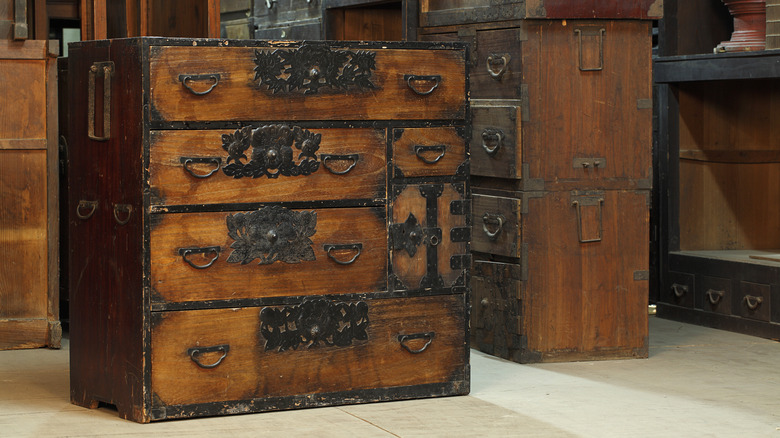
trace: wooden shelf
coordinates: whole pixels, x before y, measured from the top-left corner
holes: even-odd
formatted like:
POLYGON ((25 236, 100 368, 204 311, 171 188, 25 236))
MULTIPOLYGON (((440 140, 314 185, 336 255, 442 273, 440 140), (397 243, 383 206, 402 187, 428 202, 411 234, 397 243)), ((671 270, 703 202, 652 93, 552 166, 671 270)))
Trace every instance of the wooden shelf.
POLYGON ((678 157, 683 160, 688 160, 718 163, 751 164, 757 164, 780 163, 780 151, 772 150, 699 150, 694 149, 690 150, 681 150, 678 157))
POLYGON ((654 79, 656 83, 672 83, 698 81, 733 80, 772 78, 780 78, 780 49, 756 52, 674 56, 657 58, 654 63, 654 79))

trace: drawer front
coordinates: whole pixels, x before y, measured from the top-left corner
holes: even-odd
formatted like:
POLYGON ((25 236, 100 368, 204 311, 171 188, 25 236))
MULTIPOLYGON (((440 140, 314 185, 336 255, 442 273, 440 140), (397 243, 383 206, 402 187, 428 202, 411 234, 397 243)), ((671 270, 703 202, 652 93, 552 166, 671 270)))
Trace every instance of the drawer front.
POLYGON ((739 315, 743 317, 765 321, 770 321, 771 317, 771 286, 767 284, 755 283, 743 281, 740 284, 740 293, 738 297, 739 301, 739 315))
POLYGON ((454 175, 466 159, 465 136, 465 128, 442 127, 440 128, 399 128, 393 130, 393 163, 396 169, 394 177, 442 176, 454 175))
POLYGON ((164 406, 348 391, 450 382, 464 379, 466 366, 465 307, 462 295, 401 299, 385 299, 343 303, 320 299, 283 307, 219 309, 155 313, 152 327, 151 382, 156 408, 164 406))
POLYGON ((387 274, 387 244, 384 208, 352 208, 301 210, 290 210, 274 205, 250 212, 187 213, 154 215, 151 220, 151 284, 156 301, 179 302, 320 294, 361 293, 385 290, 387 274))
POLYGON ((694 290, 695 285, 694 276, 690 274, 674 272, 669 272, 669 282, 666 288, 661 290, 661 300, 667 303, 689 308, 694 308, 694 290))
POLYGON ((471 311, 470 315, 472 334, 476 342, 475 347, 484 352, 504 358, 511 359, 516 352, 522 348, 520 338, 523 333, 522 322, 522 271, 519 265, 482 261, 475 261, 473 267, 471 281, 472 292, 471 297, 471 311))
POLYGON ((321 17, 321 7, 318 2, 314 2, 302 0, 270 0, 270 8, 267 0, 259 0, 254 2, 254 16, 260 18, 259 22, 264 26, 270 26, 278 24, 276 23, 293 22, 321 17))
POLYGON ((283 25, 271 27, 258 27, 254 32, 254 39, 266 39, 311 40, 316 40, 321 39, 322 27, 320 19, 314 19, 301 22, 287 23, 283 25))
POLYGON ((492 106, 489 101, 472 102, 471 174, 503 178, 520 179, 522 175, 522 153, 520 108, 516 106, 492 106))
POLYGON ((465 115, 465 50, 370 49, 333 47, 320 43, 308 43, 298 47, 213 47, 155 46, 151 48, 150 84, 151 94, 151 119, 165 121, 274 120, 463 119, 465 115))
POLYGON ((472 247, 474 251, 518 258, 521 257, 520 243, 522 242, 521 229, 521 203, 519 199, 473 194, 472 222, 474 229, 472 247))
POLYGON ((701 276, 699 280, 696 284, 696 307, 708 311, 722 314, 731 315, 732 311, 732 303, 734 295, 732 289, 732 280, 728 278, 724 278, 707 276, 701 276))
POLYGON ((254 202, 280 202, 294 200, 372 199, 385 197, 386 153, 385 131, 372 129, 304 129, 294 125, 279 124, 240 128, 235 130, 153 131, 151 135, 150 158, 150 184, 154 196, 152 204, 208 204, 254 202))
POLYGON ((463 183, 445 184, 396 184, 393 188, 394 201, 389 228, 389 237, 391 250, 392 277, 389 287, 393 290, 410 290, 467 286, 465 282, 470 268, 468 242, 470 238, 470 229, 467 222, 468 204, 464 198, 465 188, 463 183))

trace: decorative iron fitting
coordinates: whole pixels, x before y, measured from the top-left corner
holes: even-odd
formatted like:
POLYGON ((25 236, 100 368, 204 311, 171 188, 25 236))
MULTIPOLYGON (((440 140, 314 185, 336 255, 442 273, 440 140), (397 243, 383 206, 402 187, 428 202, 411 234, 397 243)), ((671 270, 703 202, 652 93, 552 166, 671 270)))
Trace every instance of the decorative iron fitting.
POLYGON ((389 229, 390 239, 393 250, 405 250, 410 257, 414 257, 417 251, 417 247, 423 242, 424 236, 423 230, 416 217, 411 212, 404 223, 391 224, 389 229))
POLYGON ((376 69, 375 52, 367 51, 333 50, 325 45, 306 43, 297 49, 255 50, 255 76, 254 80, 265 86, 274 93, 291 93, 299 90, 306 94, 317 94, 320 88, 327 88, 335 90, 362 89, 375 89, 376 87, 371 81, 372 72, 376 69))
POLYGON ((303 302, 299 305, 279 308, 267 307, 263 308, 260 313, 260 332, 266 340, 265 351, 273 350, 284 351, 302 346, 309 348, 316 347, 320 345, 345 347, 352 345, 353 340, 368 340, 368 304, 363 301, 352 303, 337 303, 321 298, 315 298, 303 302))
POLYGON ((277 178, 281 175, 288 176, 309 175, 317 171, 320 165, 316 153, 320 147, 321 135, 296 126, 278 125, 267 125, 257 128, 243 127, 230 134, 222 135, 222 147, 229 154, 222 171, 228 176, 238 179, 244 177, 258 178, 264 175, 269 178, 277 178), (294 155, 293 147, 300 152, 297 157, 297 164, 294 155), (249 159, 246 164, 241 161, 249 159))
POLYGON ((227 263, 236 263, 247 264, 259 258, 259 265, 271 264, 277 261, 288 263, 299 263, 303 261, 315 261, 315 255, 310 237, 314 235, 316 231, 317 214, 313 211, 293 211, 277 205, 270 205, 253 212, 228 215, 226 219, 228 234, 234 241, 230 247, 234 250, 227 259, 227 263))

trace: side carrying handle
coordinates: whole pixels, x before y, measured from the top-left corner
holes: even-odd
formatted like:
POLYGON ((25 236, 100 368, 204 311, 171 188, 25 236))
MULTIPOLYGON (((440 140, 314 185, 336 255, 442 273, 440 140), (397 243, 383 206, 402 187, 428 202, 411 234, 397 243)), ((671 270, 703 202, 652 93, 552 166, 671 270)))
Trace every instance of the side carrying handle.
POLYGON ((192 176, 196 178, 203 179, 207 178, 211 176, 221 168, 221 158, 217 157, 180 157, 180 162, 185 170, 192 176), (216 167, 205 174, 200 174, 195 172, 190 166, 195 163, 202 164, 212 164, 216 167))
POLYGON ((688 287, 689 286, 676 283, 673 283, 671 287, 672 290, 676 298, 682 298, 688 291, 688 287))
POLYGON ((507 70, 512 56, 508 53, 504 53, 502 54, 492 54, 487 57, 486 64, 487 70, 491 77, 496 80, 500 80, 507 70), (493 70, 493 65, 497 63, 496 61, 497 59, 501 61, 501 68, 497 71, 493 70))
POLYGON ((221 251, 221 246, 210 246, 208 247, 199 247, 179 248, 178 253, 187 264, 196 269, 205 269, 213 265, 218 258, 221 251), (214 256, 204 265, 198 265, 192 262, 188 257, 193 254, 209 254, 214 252, 214 256))
POLYGON ((591 71, 599 71, 603 70, 604 62, 604 39, 606 31, 603 27, 597 30, 591 29, 575 29, 574 32, 578 38, 579 59, 578 64, 579 70, 584 72, 591 71), (590 36, 599 36, 599 65, 596 67, 587 68, 583 67, 583 52, 582 47, 583 43, 582 40, 583 34, 590 36))
POLYGON ((202 368, 211 369, 216 367, 221 364, 226 357, 230 349, 229 344, 222 344, 224 345, 219 345, 207 347, 196 347, 187 349, 187 354, 195 364, 202 368), (211 364, 205 364, 201 362, 200 357, 202 354, 211 353, 213 352, 220 352, 222 353, 218 360, 211 364))
POLYGON ((359 154, 346 154, 342 155, 330 154, 320 154, 321 161, 323 166, 330 172, 337 175, 343 175, 351 171, 356 165, 359 160, 359 154), (351 164, 344 170, 336 170, 328 163, 332 161, 351 161, 351 164))
POLYGON ((484 149, 488 156, 495 156, 498 152, 502 146, 504 137, 504 133, 501 129, 491 128, 485 128, 482 133, 482 148, 484 149))
POLYGON ((598 236, 594 238, 590 239, 583 239, 583 231, 582 212, 581 214, 582 207, 582 203, 576 200, 572 202, 572 205, 576 207, 577 222, 578 228, 578 239, 580 243, 587 243, 598 242, 602 241, 603 233, 603 213, 602 209, 604 201, 603 197, 597 200, 598 212, 598 236))
POLYGON ((78 218, 82 220, 86 220, 90 218, 96 211, 98 205, 98 201, 94 201, 80 200, 77 206, 76 210, 76 214, 78 218), (89 209, 87 213, 82 213, 83 209, 84 210, 88 208, 89 209))
POLYGON ((429 146, 415 145, 414 148, 415 155, 422 161, 427 164, 434 164, 441 160, 445 156, 446 150, 446 145, 437 145, 429 146), (427 158, 427 154, 431 152, 439 154, 434 158, 427 158))
POLYGON ((342 244, 338 245, 330 244, 325 244, 323 247, 327 254, 332 260, 338 264, 343 265, 348 265, 354 263, 362 251, 362 243, 358 243, 354 244, 342 244), (332 253, 331 251, 339 251, 342 250, 352 250, 357 252, 350 260, 345 261, 337 259, 332 253))
POLYGON ((421 353, 427 349, 431 343, 435 336, 435 332, 425 332, 427 333, 403 334, 398 336, 398 340, 402 347, 403 347, 408 351, 413 354, 417 354, 421 353), (413 349, 406 343, 411 340, 415 340, 418 339, 427 339, 426 343, 418 349, 413 349))
POLYGON ((98 141, 105 141, 110 138, 111 124, 111 99, 112 77, 114 66, 114 62, 100 62, 92 64, 90 68, 88 78, 88 138, 98 141), (95 100, 96 90, 96 81, 97 77, 102 75, 103 79, 103 131, 102 136, 97 136, 95 132, 96 118, 95 100))
POLYGON ((132 205, 128 204, 114 204, 113 213, 114 213, 114 217, 116 221, 119 225, 124 225, 128 223, 131 217, 131 212, 132 214, 133 209, 132 205), (120 214, 125 213, 125 218, 120 220, 120 214))
POLYGON ((408 75, 408 74, 403 76, 409 88, 417 94, 423 96, 431 94, 439 85, 441 81, 441 75, 408 75), (418 82, 426 82, 431 83, 431 87, 424 91, 417 88, 417 86, 412 84, 418 82))
POLYGON ((746 295, 745 294, 744 299, 746 305, 751 311, 755 311, 762 304, 763 300, 763 298, 759 296, 746 295))
POLYGON ((221 75, 217 73, 210 74, 200 74, 196 75, 186 74, 181 74, 178 78, 182 85, 192 93, 196 95, 205 95, 211 92, 219 83, 221 75), (197 91, 191 87, 190 82, 195 82, 198 81, 208 81, 213 82, 210 87, 203 91, 197 91))

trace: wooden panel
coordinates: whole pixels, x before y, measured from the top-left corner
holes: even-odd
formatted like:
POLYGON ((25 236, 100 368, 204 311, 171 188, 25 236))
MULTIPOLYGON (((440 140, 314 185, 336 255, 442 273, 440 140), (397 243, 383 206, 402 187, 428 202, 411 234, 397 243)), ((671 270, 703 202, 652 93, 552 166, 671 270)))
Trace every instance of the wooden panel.
POLYGON ((471 174, 501 178, 521 179, 522 173, 522 148, 521 119, 520 108, 516 106, 493 106, 488 101, 472 102, 472 120, 471 157, 471 174))
MULTIPOLYGON (((465 109, 465 75, 463 53, 458 51, 386 50, 370 50, 376 53, 376 68, 370 78, 376 89, 364 90, 332 91, 324 88, 317 93, 304 95, 304 92, 273 93, 255 82, 255 48, 211 47, 152 47, 150 84, 151 88, 152 118, 156 120, 234 120, 277 119, 300 120, 325 119, 380 119, 463 118, 465 109), (178 79, 180 74, 197 75, 217 73, 221 75, 220 83, 208 95, 198 96, 187 90, 178 79), (438 87, 428 95, 418 95, 408 84, 405 75, 441 75, 438 87)), ((433 87, 432 82, 420 81, 411 83, 421 94, 433 87)))
POLYGON ((0 138, 19 139, 47 139, 46 124, 46 64, 44 60, 14 60, 0 59, 0 138))
POLYGON ((581 187, 598 187, 608 181, 621 181, 649 188, 651 173, 652 92, 649 23, 637 21, 572 21, 566 23, 554 21, 533 22, 526 27, 529 43, 523 45, 523 80, 528 86, 529 112, 522 116, 529 119, 523 123, 523 161, 529 164, 528 178, 543 178, 546 184, 563 184, 574 181, 581 187), (582 62, 580 62, 580 38, 577 31, 582 34, 582 62), (603 66, 598 55, 603 42, 603 66), (538 62, 537 59, 554 59, 556 62, 538 62), (604 69, 597 71, 580 71, 600 67, 604 69))
POLYGON ((400 5, 380 5, 373 7, 366 7, 346 8, 328 11, 328 39, 355 41, 399 41, 403 39, 403 31, 402 10, 400 5))
MULTIPOLYGON (((296 263, 285 263, 280 260, 270 264, 261 265, 259 259, 250 260, 245 264, 227 261, 238 247, 236 241, 228 235, 226 220, 231 213, 200 213, 155 216, 151 237, 151 257, 153 261, 151 285, 158 297, 156 301, 174 302, 282 296, 291 294, 291 285, 295 285, 295 295, 310 295, 328 293, 360 293, 384 290, 386 286, 387 247, 385 233, 384 210, 367 208, 312 209, 316 214, 315 232, 310 238, 315 260, 296 263), (213 265, 204 269, 197 269, 187 263, 178 250, 182 248, 204 248, 218 245, 221 249, 213 265), (328 255, 324 245, 359 244, 363 245, 354 263, 342 265, 328 255), (219 288, 210 287, 214 284, 220 284, 219 288)), ((291 251, 280 245, 270 248, 264 231, 248 226, 237 233, 252 240, 261 252, 272 255, 279 251, 291 251)), ((204 266, 216 256, 213 252, 186 256, 193 264, 204 266)), ((331 251, 335 259, 344 262, 358 254, 357 250, 331 251)), ((284 225, 279 223, 279 239, 285 230, 284 225)), ((275 222, 268 222, 268 229, 274 229, 275 222)), ((236 253, 237 260, 244 260, 236 253)))
POLYGON ((535 360, 553 361, 594 358, 647 357, 648 246, 648 192, 605 191, 585 193, 552 192, 527 200, 528 213, 523 215, 523 238, 528 247, 528 275, 523 302, 524 333, 528 336, 527 355, 536 354, 535 360), (578 217, 573 203, 594 196, 602 199, 601 240, 581 244, 578 234, 578 217))
POLYGON ((12 262, 0 264, 0 318, 19 318, 42 317, 47 316, 48 276, 48 242, 47 201, 47 159, 45 150, 34 151, 0 150, 0 193, 4 194, 0 207, 0 251, 8 256, 12 262))
MULTIPOLYGON (((252 128, 237 131, 224 130, 154 131, 151 136, 150 185, 156 196, 152 203, 169 205, 201 203, 279 202, 304 199, 309 200, 364 199, 383 198, 385 194, 386 154, 385 131, 372 129, 304 129, 304 133, 320 136, 319 149, 312 152, 319 163, 318 168, 309 175, 269 177, 265 175, 240 177, 228 176, 226 172, 239 163, 231 162, 226 147, 226 138, 235 140, 237 133, 252 128), (216 160, 211 162, 188 164, 186 169, 181 157, 197 160, 216 160), (213 171, 212 175, 206 178, 195 177, 207 175, 213 171), (337 157, 356 154, 356 157, 337 157)), ((250 146, 248 140, 241 165, 262 163, 269 150, 270 144, 250 146)), ((302 136, 295 146, 290 133, 290 145, 281 140, 273 144, 279 146, 278 155, 283 155, 286 149, 294 165, 302 164, 300 145, 306 141, 302 136)), ((274 174, 280 172, 278 166, 272 166, 267 172, 274 174)))
MULTIPOLYGON (((443 284, 437 284, 438 287, 451 287, 462 274, 462 269, 453 269, 450 258, 452 255, 466 254, 466 242, 453 241, 453 233, 455 229, 466 226, 466 215, 454 215, 450 209, 453 201, 460 201, 464 198, 460 192, 462 185, 458 187, 454 184, 421 184, 407 186, 396 196, 392 210, 391 227, 411 222, 422 227, 417 232, 423 234, 414 248, 414 253, 410 254, 408 250, 397 247, 391 252, 392 273, 402 282, 401 288, 411 290, 428 287, 434 287, 440 277, 443 284), (441 237, 434 238, 427 234, 426 228, 437 228, 441 230, 441 237), (428 197, 423 196, 423 190, 427 193, 428 197), (434 270, 433 259, 436 265, 434 270)), ((407 232, 414 230, 412 226, 407 232)), ((395 243, 391 242, 391 248, 395 243)))
POLYGON ((430 128, 406 128, 394 130, 393 155, 393 163, 405 177, 454 175, 466 158, 464 132, 455 128, 449 127, 439 128, 434 127, 430 128))
POLYGON ((503 197, 474 194, 473 199, 472 217, 473 231, 473 237, 472 250, 475 251, 518 258, 522 256, 521 249, 522 236, 521 231, 521 200, 503 197))
MULTIPOLYGON (((321 393, 444 382, 462 379, 461 371, 465 365, 464 304, 462 295, 368 301, 367 340, 355 340, 347 347, 319 345, 309 348, 264 350, 265 340, 258 329, 261 308, 224 309, 161 313, 152 330, 152 390, 155 394, 155 406, 185 404, 321 393), (220 364, 212 369, 201 368, 186 354, 189 348, 229 344, 229 350, 220 364), (399 343, 398 336, 434 332, 430 345, 419 354, 412 354, 399 343)), ((412 349, 421 349, 426 339, 406 341, 412 349)), ((215 360, 204 355, 201 361, 215 360)))
POLYGON ((492 355, 516 361, 521 361, 520 353, 522 348, 522 315, 521 310, 523 291, 521 267, 517 265, 502 263, 482 261, 475 261, 472 273, 472 300, 471 321, 472 335, 476 342, 475 348, 492 355))
MULTIPOLYGON (((209 33, 210 10, 212 1, 208 0, 149 0, 148 19, 148 27, 144 35, 157 36, 188 37, 198 38, 219 36, 217 30, 217 36, 209 33)), ((216 20, 218 29, 219 18, 217 10, 216 20)))

